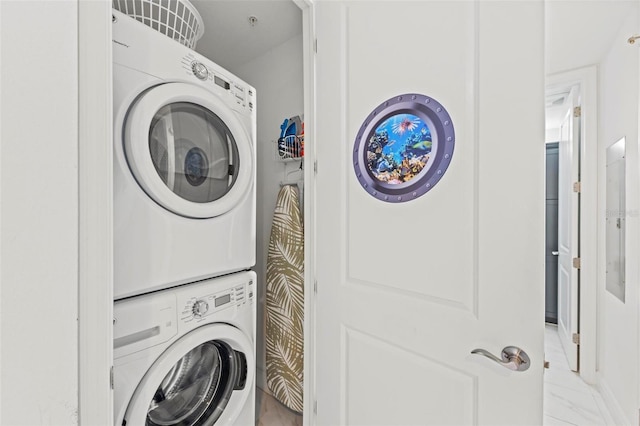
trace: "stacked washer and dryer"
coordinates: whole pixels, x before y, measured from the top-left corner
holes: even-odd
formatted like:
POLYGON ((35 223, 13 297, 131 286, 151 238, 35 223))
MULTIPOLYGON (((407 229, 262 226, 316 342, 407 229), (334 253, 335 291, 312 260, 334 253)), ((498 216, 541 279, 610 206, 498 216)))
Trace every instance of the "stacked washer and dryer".
POLYGON ((256 275, 249 269, 255 265, 255 198, 256 126, 255 89, 199 54, 125 14, 113 11, 114 175, 114 403, 115 425, 254 425, 255 412, 256 275))

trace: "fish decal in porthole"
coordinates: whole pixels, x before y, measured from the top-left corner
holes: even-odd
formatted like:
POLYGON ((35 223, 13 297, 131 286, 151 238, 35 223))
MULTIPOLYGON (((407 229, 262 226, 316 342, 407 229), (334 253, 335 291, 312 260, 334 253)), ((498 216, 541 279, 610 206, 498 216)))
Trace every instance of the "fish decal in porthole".
POLYGON ((369 115, 359 131, 355 141, 353 157, 354 169, 359 182, 368 193, 378 199, 388 202, 405 202, 425 194, 442 178, 452 158, 455 142, 455 132, 451 118, 445 108, 433 98, 418 94, 405 94, 390 99, 382 103, 369 115))

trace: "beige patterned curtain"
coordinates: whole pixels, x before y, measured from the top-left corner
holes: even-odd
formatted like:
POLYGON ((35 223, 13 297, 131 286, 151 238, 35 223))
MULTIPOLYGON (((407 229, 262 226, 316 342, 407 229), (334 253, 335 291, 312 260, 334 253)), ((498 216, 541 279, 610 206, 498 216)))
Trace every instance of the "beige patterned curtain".
POLYGON ((297 188, 291 185, 284 185, 278 195, 271 232, 267 261, 266 296, 266 362, 268 387, 277 399, 292 410, 302 413, 303 407, 303 332, 304 310, 304 240, 303 225, 297 188))

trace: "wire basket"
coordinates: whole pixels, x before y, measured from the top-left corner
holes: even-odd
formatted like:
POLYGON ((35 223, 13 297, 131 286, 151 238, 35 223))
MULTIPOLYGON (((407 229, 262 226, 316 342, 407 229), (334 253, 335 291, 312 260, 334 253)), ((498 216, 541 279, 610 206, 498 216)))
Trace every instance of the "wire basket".
POLYGON ((299 136, 291 135, 278 139, 277 144, 277 152, 279 160, 297 160, 301 159, 304 155, 304 136, 299 136))
POLYGON ((195 49, 196 43, 202 36, 204 32, 204 27, 201 16, 192 4, 187 0, 112 0, 112 7, 117 10, 130 16, 137 20, 186 46, 191 49, 195 49))

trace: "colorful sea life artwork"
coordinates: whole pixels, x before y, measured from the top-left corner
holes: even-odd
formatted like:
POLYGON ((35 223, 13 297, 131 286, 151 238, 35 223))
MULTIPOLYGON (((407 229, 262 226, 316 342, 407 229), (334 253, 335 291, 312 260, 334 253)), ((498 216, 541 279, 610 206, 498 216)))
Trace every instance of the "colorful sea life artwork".
POLYGON ((377 180, 390 184, 400 184, 410 181, 422 171, 429 162, 433 146, 431 130, 425 121, 418 116, 406 113, 392 115, 378 126, 370 137, 366 147, 367 155, 367 165, 369 170, 377 180))
POLYGON ((432 97, 418 93, 404 93, 386 99, 367 115, 359 129, 353 145, 352 158, 355 177, 364 191, 373 198, 386 203, 404 203, 419 199, 434 188, 442 179, 451 163, 456 142, 456 138, 453 120, 445 106, 432 97))

